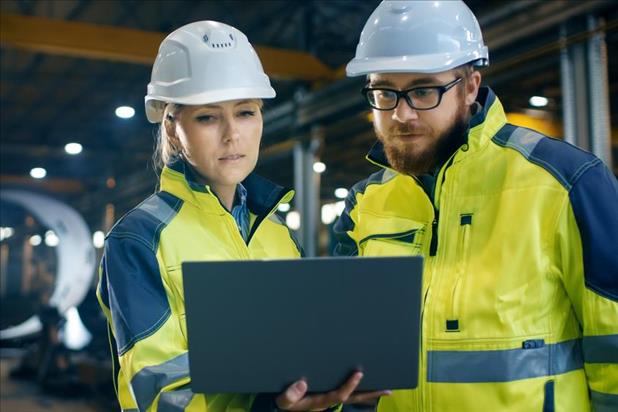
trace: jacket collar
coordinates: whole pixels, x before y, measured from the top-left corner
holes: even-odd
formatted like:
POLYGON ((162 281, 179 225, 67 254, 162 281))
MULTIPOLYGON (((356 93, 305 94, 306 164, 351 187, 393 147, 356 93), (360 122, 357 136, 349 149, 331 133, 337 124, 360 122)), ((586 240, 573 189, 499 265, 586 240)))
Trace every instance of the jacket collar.
MULTIPOLYGON (((470 119, 466 135, 467 146, 466 151, 471 152, 479 150, 490 142, 492 138, 497 132, 506 122, 506 117, 501 103, 493 91, 488 87, 480 87, 476 101, 481 105, 481 109, 470 119)), ((385 154, 382 142, 378 140, 374 144, 366 156, 367 160, 382 167, 391 169, 385 154)))
MULTIPOLYGON (((205 196, 211 200, 218 200, 215 195, 208 186, 198 183, 192 168, 183 160, 177 158, 164 167, 160 179, 160 190, 168 192, 181 199, 201 207, 204 203, 199 200, 205 196)), ((247 206, 251 212, 257 215, 265 215, 271 212, 280 203, 290 202, 294 195, 294 191, 276 184, 271 181, 252 172, 242 183, 247 193, 246 198, 247 206)))

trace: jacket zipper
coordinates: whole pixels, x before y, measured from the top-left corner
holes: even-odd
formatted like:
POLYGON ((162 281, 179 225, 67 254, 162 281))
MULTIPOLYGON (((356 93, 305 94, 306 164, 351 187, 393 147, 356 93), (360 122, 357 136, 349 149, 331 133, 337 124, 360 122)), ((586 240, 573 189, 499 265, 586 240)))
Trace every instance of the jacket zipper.
POLYGON ((438 187, 442 188, 444 184, 447 169, 451 166, 457 152, 453 153, 440 172, 442 174, 442 178, 440 184, 436 184, 434 188, 434 193, 432 205, 434 212, 434 219, 432 223, 432 234, 430 246, 430 256, 435 256, 437 252, 438 244, 439 213, 439 209, 435 207, 438 194, 438 187))
POLYGON ((445 330, 448 332, 459 332, 461 327, 459 316, 460 316, 459 309, 460 292, 462 283, 467 271, 467 266, 469 246, 469 239, 472 221, 472 214, 462 214, 460 217, 460 226, 457 256, 459 260, 457 267, 457 272, 456 277, 451 294, 450 306, 447 312, 447 316, 445 330))
POLYGON ((439 214, 439 210, 435 208, 435 206, 432 202, 432 205, 434 209, 434 218, 432 222, 432 235, 430 243, 430 250, 429 252, 430 256, 435 256, 437 251, 438 241, 438 232, 439 214))
MULTIPOLYGON (((438 188, 442 188, 444 184, 447 170, 452 164, 456 154, 459 151, 455 151, 441 169, 442 178, 439 185, 435 183, 433 201, 429 199, 432 205, 434 212, 434 218, 432 222, 432 232, 430 244, 429 255, 432 259, 432 272, 430 281, 434 278, 438 267, 439 267, 437 254, 438 244, 439 220, 439 210, 436 206, 436 201, 439 195, 438 188)), ((430 333, 424 330, 424 308, 427 307, 431 286, 429 282, 425 294, 423 304, 423 309, 421 312, 421 361, 419 367, 419 373, 427 368, 427 360, 426 345, 423 337, 430 333)), ((425 376, 419 376, 418 397, 419 411, 431 410, 431 407, 425 408, 425 400, 429 406, 431 403, 426 393, 426 382, 425 382, 427 371, 425 370, 425 376)))

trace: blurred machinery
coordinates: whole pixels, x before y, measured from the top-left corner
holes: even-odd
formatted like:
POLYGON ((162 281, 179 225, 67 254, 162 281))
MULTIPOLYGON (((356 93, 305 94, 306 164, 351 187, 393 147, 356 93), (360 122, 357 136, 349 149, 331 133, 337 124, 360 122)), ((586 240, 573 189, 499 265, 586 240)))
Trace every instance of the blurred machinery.
POLYGON ((0 274, 0 293, 3 303, 0 336, 0 346, 4 353, 8 352, 20 357, 17 367, 11 371, 10 377, 35 381, 47 392, 64 396, 72 394, 82 396, 87 395, 108 398, 106 402, 97 403, 115 402, 111 385, 112 369, 106 323, 97 303, 95 291, 96 254, 90 230, 79 213, 61 201, 39 193, 21 190, 0 190, 2 218, 2 254, 0 274))

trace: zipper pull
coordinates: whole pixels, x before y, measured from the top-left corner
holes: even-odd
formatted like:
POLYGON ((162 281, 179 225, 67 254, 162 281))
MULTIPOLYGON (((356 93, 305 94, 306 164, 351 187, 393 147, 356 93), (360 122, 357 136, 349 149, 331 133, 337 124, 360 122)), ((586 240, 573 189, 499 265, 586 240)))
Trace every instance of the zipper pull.
POLYGON ((432 233, 430 245, 430 256, 435 256, 437 251, 438 241, 438 212, 436 211, 435 217, 432 223, 432 233))

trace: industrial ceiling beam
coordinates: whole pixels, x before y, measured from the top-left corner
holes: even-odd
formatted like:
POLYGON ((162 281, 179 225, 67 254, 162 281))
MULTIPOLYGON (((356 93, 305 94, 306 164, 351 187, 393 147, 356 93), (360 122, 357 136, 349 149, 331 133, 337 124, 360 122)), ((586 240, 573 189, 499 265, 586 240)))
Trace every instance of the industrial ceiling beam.
POLYGON ((484 28, 483 33, 484 38, 490 51, 499 49, 527 37, 541 32, 559 24, 573 17, 583 15, 611 6, 612 2, 605 0, 590 0, 583 2, 574 2, 567 0, 557 0, 559 1, 544 2, 539 6, 533 8, 533 10, 524 10, 509 18, 508 22, 504 22, 484 28))
MULTIPOLYGON (((71 22, 46 18, 2 13, 0 17, 0 43, 4 46, 16 47, 33 51, 68 56, 93 59, 102 59, 136 64, 151 65, 157 53, 159 45, 167 34, 157 32, 153 32, 81 22, 71 22)), ((260 57, 265 70, 271 77, 278 79, 294 79, 312 81, 334 79, 334 72, 317 58, 305 52, 261 46, 257 46, 256 51, 260 57)))
POLYGON ((36 180, 30 177, 13 175, 0 175, 0 182, 2 186, 15 185, 33 187, 44 189, 51 192, 71 194, 74 193, 83 193, 85 190, 85 186, 80 180, 74 179, 48 178, 40 180, 36 180))

